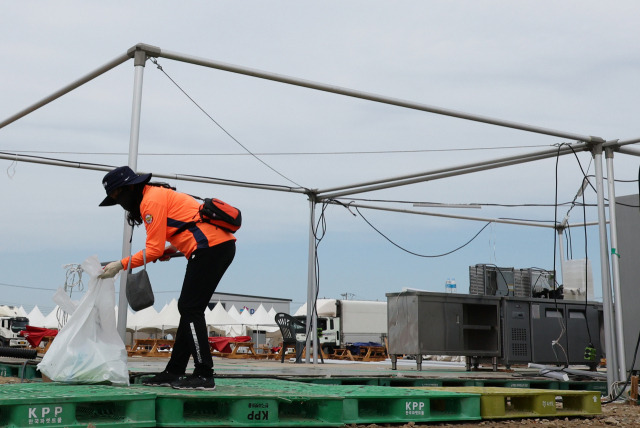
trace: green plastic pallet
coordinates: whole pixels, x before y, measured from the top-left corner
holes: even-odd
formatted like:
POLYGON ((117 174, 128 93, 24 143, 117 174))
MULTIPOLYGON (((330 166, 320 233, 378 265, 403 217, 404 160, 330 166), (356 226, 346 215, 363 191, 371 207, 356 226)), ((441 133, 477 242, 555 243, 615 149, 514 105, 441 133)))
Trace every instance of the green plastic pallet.
POLYGON ((15 377, 27 379, 41 378, 41 374, 37 370, 35 365, 30 365, 28 364, 23 367, 23 364, 0 363, 0 377, 15 377), (23 371, 24 369, 24 377, 23 375, 23 371))
POLYGON ((363 385, 405 387, 431 386, 436 387, 470 387, 477 386, 515 388, 528 388, 562 390, 600 391, 603 396, 607 394, 607 386, 605 381, 563 381, 540 379, 504 379, 438 378, 400 377, 395 376, 389 377, 349 377, 333 376, 331 377, 286 377, 287 380, 307 383, 331 385, 363 385))
POLYGON ((536 379, 511 380, 499 379, 484 379, 482 380, 476 380, 473 385, 465 385, 468 386, 505 387, 506 388, 532 388, 539 389, 562 390, 587 391, 596 391, 601 393, 605 397, 608 393, 607 385, 605 381, 560 381, 536 379))
POLYGON ((316 391, 293 391, 277 387, 277 383, 289 383, 291 382, 259 379, 217 379, 216 391, 187 391, 168 388, 136 386, 131 388, 140 391, 152 391, 157 394, 156 405, 156 427, 223 426, 253 426, 257 427, 278 426, 343 426, 342 415, 343 400, 341 397, 316 391))
POLYGON ((461 387, 459 388, 428 388, 428 390, 441 390, 481 394, 481 413, 482 419, 501 419, 545 417, 592 416, 602 414, 600 395, 599 391, 580 391, 491 387, 461 387))
POLYGON ((85 427, 90 423, 99 428, 142 427, 155 427, 155 394, 135 391, 125 387, 114 387, 102 385, 68 385, 53 383, 25 383, 0 386, 0 426, 12 428, 37 426, 42 427, 85 427))
POLYGON ((480 420, 480 404, 479 395, 470 393, 434 392, 403 388, 394 388, 366 385, 330 385, 314 384, 286 381, 275 381, 269 380, 263 387, 290 393, 333 395, 343 398, 342 420, 345 424, 356 423, 388 423, 415 422, 455 421, 480 420))
POLYGON ((457 393, 434 391, 421 391, 425 394, 414 394, 419 391, 401 387, 395 388, 367 386, 343 386, 334 387, 336 393, 344 397, 343 418, 344 423, 392 423, 415 422, 464 421, 480 419, 479 396, 472 393, 457 393))
MULTIPOLYGON (((185 427, 190 426, 339 426, 352 423, 388 423, 480 420, 480 396, 472 393, 461 393, 426 391, 365 385, 323 385, 271 379, 218 379, 216 391, 180 391, 167 388, 152 388, 158 395, 156 402, 156 416, 157 426, 185 427)), ((144 390, 149 388, 135 387, 144 390)))

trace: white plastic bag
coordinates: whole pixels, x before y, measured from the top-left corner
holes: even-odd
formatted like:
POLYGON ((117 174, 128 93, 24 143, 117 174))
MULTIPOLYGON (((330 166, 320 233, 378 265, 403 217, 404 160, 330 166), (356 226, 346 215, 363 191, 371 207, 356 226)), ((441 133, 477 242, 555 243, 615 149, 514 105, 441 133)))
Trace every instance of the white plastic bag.
POLYGON ((114 278, 100 279, 96 277, 102 272, 102 266, 95 255, 82 262, 82 271, 90 277, 88 289, 64 327, 59 332, 46 354, 38 365, 38 369, 53 381, 76 383, 95 383, 108 381, 114 384, 128 385, 127 353, 123 342, 117 332, 115 316, 115 293, 114 278))

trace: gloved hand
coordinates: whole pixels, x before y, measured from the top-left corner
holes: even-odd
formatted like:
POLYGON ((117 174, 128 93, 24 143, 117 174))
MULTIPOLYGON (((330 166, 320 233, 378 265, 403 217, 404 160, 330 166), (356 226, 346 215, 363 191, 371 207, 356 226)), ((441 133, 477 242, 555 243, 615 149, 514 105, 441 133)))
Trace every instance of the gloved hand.
POLYGON ((115 277, 122 269, 123 271, 123 267, 120 261, 115 261, 108 264, 104 267, 103 272, 102 274, 98 275, 98 278, 102 279, 115 277))

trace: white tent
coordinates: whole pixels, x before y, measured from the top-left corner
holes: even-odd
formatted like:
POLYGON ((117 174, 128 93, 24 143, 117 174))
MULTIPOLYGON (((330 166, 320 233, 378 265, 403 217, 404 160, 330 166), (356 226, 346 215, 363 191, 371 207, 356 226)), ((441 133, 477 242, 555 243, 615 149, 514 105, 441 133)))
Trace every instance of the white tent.
POLYGON ((165 332, 173 330, 173 331, 177 330, 179 324, 180 318, 180 314, 178 308, 178 304, 176 299, 172 299, 168 305, 163 308, 155 319, 155 324, 149 326, 165 332))
POLYGON ((58 317, 59 306, 55 305, 57 306, 45 317, 44 318, 43 327, 51 329, 57 329, 59 328, 59 324, 58 317))
POLYGON ((240 317, 241 320, 248 321, 251 319, 252 315, 249 309, 247 308, 243 308, 243 309, 239 311, 240 317))
POLYGON ((274 317, 270 316, 262 304, 260 304, 258 308, 251 317, 251 323, 250 328, 254 330, 259 330, 269 332, 274 332, 279 330, 279 327, 276 325, 274 317))
POLYGON ((273 306, 272 306, 268 312, 268 315, 275 320, 275 316, 277 313, 273 306))
POLYGON ((17 309, 18 316, 23 317, 27 317, 27 314, 23 306, 22 305, 17 309))
POLYGON ((169 306, 168 303, 165 303, 165 304, 160 311, 157 312, 160 313, 161 313, 161 312, 166 310, 168 307, 169 306))
POLYGON ((249 311, 248 309, 244 309, 240 312, 239 319, 240 317, 240 322, 244 330, 252 324, 252 316, 249 311))
POLYGON ((131 331, 151 332, 155 332, 157 330, 156 325, 158 322, 158 314, 153 306, 140 310, 134 313, 128 309, 127 324, 127 329, 131 331))
POLYGON ((227 311, 230 316, 239 323, 243 322, 242 321, 240 314, 240 313, 235 306, 236 305, 232 305, 230 309, 227 311))
POLYGON ((233 318, 229 313, 225 311, 221 303, 219 302, 205 317, 208 326, 223 331, 226 336, 238 336, 243 335, 246 333, 244 328, 240 325, 239 321, 233 318))
POLYGON ((40 310, 37 305, 28 313, 28 315, 27 316, 29 320, 29 325, 37 327, 44 327, 45 319, 45 317, 40 310))

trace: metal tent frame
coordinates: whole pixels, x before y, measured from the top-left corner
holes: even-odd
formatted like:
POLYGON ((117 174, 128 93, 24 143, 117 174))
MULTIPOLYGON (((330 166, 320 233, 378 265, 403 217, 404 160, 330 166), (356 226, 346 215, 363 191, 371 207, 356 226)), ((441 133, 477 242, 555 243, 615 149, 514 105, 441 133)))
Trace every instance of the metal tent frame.
MULTIPOLYGON (((156 177, 253 188, 264 190, 281 191, 307 194, 310 206, 307 302, 307 325, 313 325, 307 341, 314 340, 317 333, 317 316, 312 312, 316 293, 315 262, 316 254, 314 225, 316 204, 325 201, 331 203, 333 198, 434 180, 560 156, 580 151, 590 151, 595 161, 601 273, 607 362, 607 380, 609 385, 625 380, 626 369, 620 300, 612 297, 621 295, 617 257, 613 257, 610 265, 605 212, 602 155, 605 154, 608 179, 609 213, 611 236, 611 253, 616 255, 617 235, 615 220, 615 190, 613 160, 614 151, 640 157, 640 152, 625 146, 640 142, 640 138, 621 141, 551 129, 447 109, 429 105, 263 71, 179 53, 140 43, 93 71, 1 122, 0 129, 57 99, 130 59, 134 59, 134 81, 128 164, 133 170, 137 170, 138 147, 144 66, 148 58, 164 58, 326 92, 477 122, 577 141, 572 146, 536 151, 530 153, 434 170, 416 174, 394 177, 324 189, 305 189, 280 186, 242 183, 185 175, 154 173, 156 177), (610 271, 613 277, 613 291, 611 280, 610 271)), ((0 154, 0 158, 4 159, 66 167, 108 171, 107 167, 74 162, 51 160, 16 154, 0 154)), ((481 220, 540 227, 540 224, 420 212, 359 205, 364 208, 379 209, 425 215, 435 215, 472 220, 481 220)), ((129 239, 133 230, 125 221, 124 226, 122 251, 123 257, 129 254, 130 244, 129 239)), ((125 288, 127 274, 122 274, 120 284, 119 307, 127 307, 125 288)), ((118 311, 118 331, 124 337, 127 311, 118 311)), ((555 228, 560 235, 567 225, 564 221, 562 225, 542 226, 555 228)), ((314 362, 317 361, 317 349, 314 349, 314 362)), ((305 362, 310 363, 309 352, 305 362)))

